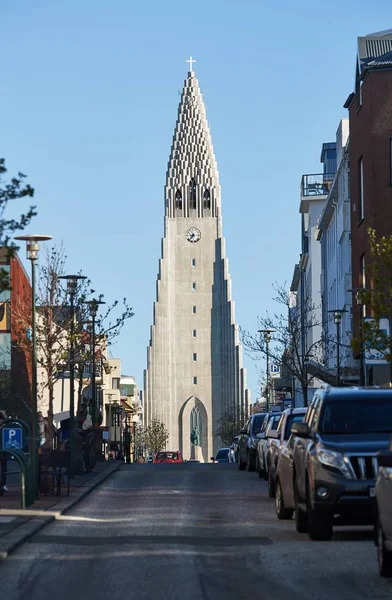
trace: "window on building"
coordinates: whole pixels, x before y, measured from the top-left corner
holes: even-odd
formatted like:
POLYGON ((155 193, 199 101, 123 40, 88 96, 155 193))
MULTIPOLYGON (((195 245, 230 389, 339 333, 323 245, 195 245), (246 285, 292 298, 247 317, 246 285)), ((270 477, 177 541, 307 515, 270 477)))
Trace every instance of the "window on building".
POLYGON ((362 254, 360 258, 360 287, 364 288, 365 290, 366 286, 366 267, 365 254, 362 254))
POLYGON ((195 328, 193 331, 193 337, 197 337, 197 331, 195 328))
POLYGON ((120 378, 112 378, 112 389, 119 389, 120 387, 120 378))
POLYGON ((196 266, 196 258, 192 258, 192 265, 193 267, 196 266))
POLYGON ((193 383, 196 384, 197 384, 197 377, 193 377, 193 383))
POLYGON ((112 412, 112 426, 115 427, 119 427, 120 425, 120 413, 118 413, 114 412, 113 414, 112 412))
POLYGON ((196 282, 193 282, 192 285, 192 289, 195 290, 196 290, 196 282))
POLYGON ((193 361, 197 361, 197 353, 193 353, 193 361))
POLYGON ((182 195, 180 190, 177 190, 175 197, 175 208, 181 210, 182 210, 182 195))
POLYGON ((196 183, 194 178, 192 178, 189 185, 188 197, 189 201, 189 208, 192 209, 196 209, 197 206, 196 201, 196 183))
POLYGON ((359 177, 359 203, 360 201, 359 219, 361 222, 364 218, 365 214, 365 210, 364 187, 364 175, 363 156, 359 161, 359 167, 358 171, 359 177))
POLYGON ((203 200, 204 209, 206 210, 210 210, 211 209, 211 205, 210 192, 207 188, 204 193, 203 200))
POLYGON ((193 311, 193 314, 196 314, 196 306, 193 306, 193 310, 192 308, 193 311))

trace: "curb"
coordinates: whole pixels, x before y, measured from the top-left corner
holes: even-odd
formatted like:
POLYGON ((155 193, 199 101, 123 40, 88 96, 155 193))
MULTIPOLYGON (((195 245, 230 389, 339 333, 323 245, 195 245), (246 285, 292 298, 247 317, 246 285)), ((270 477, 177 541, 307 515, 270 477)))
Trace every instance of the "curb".
MULTIPOLYGON (((56 520, 56 517, 64 514, 72 508, 115 472, 118 471, 122 463, 118 463, 109 467, 98 474, 89 481, 77 488, 73 497, 66 497, 61 500, 55 505, 47 509, 50 514, 37 517, 32 516, 27 523, 22 524, 0 539, 0 562, 4 560, 21 545, 27 541, 46 526, 56 520)), ((28 510, 26 510, 27 516, 28 514, 28 510)))

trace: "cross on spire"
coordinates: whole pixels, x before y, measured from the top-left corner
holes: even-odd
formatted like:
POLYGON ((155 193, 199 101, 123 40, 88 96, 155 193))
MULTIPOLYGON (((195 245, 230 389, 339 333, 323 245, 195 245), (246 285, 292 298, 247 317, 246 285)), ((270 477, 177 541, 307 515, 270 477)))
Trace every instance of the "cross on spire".
POLYGON ((190 56, 190 59, 185 62, 188 62, 190 65, 190 71, 192 72, 193 70, 192 65, 197 61, 191 57, 193 56, 190 56))

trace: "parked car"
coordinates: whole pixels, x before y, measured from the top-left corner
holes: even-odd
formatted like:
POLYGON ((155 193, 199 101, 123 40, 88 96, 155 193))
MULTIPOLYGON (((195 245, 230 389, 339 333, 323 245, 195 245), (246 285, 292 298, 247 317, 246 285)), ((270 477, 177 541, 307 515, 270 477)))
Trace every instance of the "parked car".
POLYGON ((384 577, 392 577, 392 440, 388 451, 380 452, 377 457, 379 469, 375 492, 376 504, 375 538, 378 554, 379 574, 384 577))
POLYGON ((275 485, 275 506, 278 519, 291 519, 294 513, 295 505, 293 481, 294 479, 293 475, 294 471, 293 466, 293 451, 296 438, 292 433, 286 443, 281 449, 279 460, 276 468, 275 485))
POLYGON ((316 391, 303 423, 293 423, 292 432, 296 437, 293 453, 294 485, 296 527, 299 532, 308 532, 312 540, 327 540, 332 537, 333 525, 372 524, 374 519, 375 491, 375 480, 378 472, 377 455, 379 451, 387 449, 392 431, 392 390, 372 388, 327 388, 316 391))
POLYGON ((181 455, 179 451, 159 451, 155 456, 153 462, 154 464, 163 463, 183 463, 183 460, 181 455))
POLYGON ((258 434, 260 433, 261 427, 266 413, 256 413, 250 417, 245 427, 241 430, 238 445, 238 465, 240 470, 254 471, 256 464, 256 458, 257 444, 259 440, 258 434))
POLYGON ((271 429, 269 433, 267 432, 268 443, 265 446, 265 461, 268 480, 268 491, 271 498, 275 498, 276 484, 276 471, 282 448, 286 445, 291 433, 291 428, 294 422, 302 422, 305 416, 307 409, 305 408, 291 408, 283 411, 276 429, 271 429))
POLYGON ((229 457, 228 459, 229 453, 229 448, 220 448, 217 452, 215 457, 216 458, 212 457, 211 458, 212 461, 218 463, 228 463, 229 461, 229 457))
POLYGON ((275 432, 281 417, 281 413, 273 412, 267 414, 263 422, 259 437, 260 437, 257 446, 256 465, 256 469, 260 477, 268 478, 267 470, 268 470, 266 459, 269 445, 271 438, 271 433, 275 432))
POLYGON ((149 455, 147 459, 147 463, 152 463, 154 458, 152 455, 149 455))
POLYGON ((238 442, 239 436, 235 436, 233 440, 231 445, 229 447, 229 453, 228 458, 230 463, 236 463, 236 458, 238 450, 238 442))

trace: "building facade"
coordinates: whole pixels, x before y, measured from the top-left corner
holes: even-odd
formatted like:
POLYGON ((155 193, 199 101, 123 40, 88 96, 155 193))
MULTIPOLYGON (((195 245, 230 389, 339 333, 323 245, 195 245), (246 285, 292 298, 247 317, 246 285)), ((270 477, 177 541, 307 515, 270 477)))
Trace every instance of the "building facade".
POLYGON ((198 429, 200 453, 199 458, 206 461, 221 443, 216 433, 221 419, 228 410, 235 410, 245 417, 250 399, 246 386, 246 374, 242 364, 242 351, 235 319, 234 305, 224 239, 222 235, 221 196, 218 171, 201 92, 194 71, 189 71, 181 97, 166 178, 164 233, 157 285, 157 296, 153 311, 153 322, 147 356, 143 396, 146 425, 156 418, 165 424, 169 432, 168 448, 181 450, 186 459, 195 451, 190 439, 192 430, 198 429))
POLYGON ((4 410, 11 416, 18 416, 30 423, 31 413, 31 384, 32 362, 28 341, 29 331, 22 323, 28 322, 31 314, 31 287, 29 278, 18 255, 10 257, 7 249, 3 248, 0 251, 0 267, 9 274, 10 284, 10 290, 6 290, 0 293, 0 409, 4 410))
MULTIPOLYGON (((352 279, 353 289, 367 287, 366 276, 366 268, 369 262, 368 228, 374 228, 377 236, 390 236, 392 232, 392 50, 392 30, 362 36, 358 38, 355 90, 347 99, 345 106, 349 110, 350 142, 349 156, 350 162, 351 216, 352 270, 352 279)), ((373 383, 383 383, 390 380, 389 364, 373 369, 372 377, 373 383)), ((366 306, 354 311, 354 329, 358 328, 360 315, 366 317, 366 306)))
POLYGON ((339 350, 341 371, 341 381, 351 383, 358 381, 357 365, 352 355, 351 345, 352 331, 352 293, 349 291, 352 287, 351 260, 351 235, 350 190, 349 182, 350 172, 349 149, 349 119, 342 119, 339 125, 336 136, 337 162, 337 170, 323 210, 319 220, 316 234, 321 246, 321 286, 322 308, 323 338, 323 362, 326 369, 336 374, 337 366, 337 327, 334 319, 333 310, 342 311, 340 329, 340 346, 339 350))

